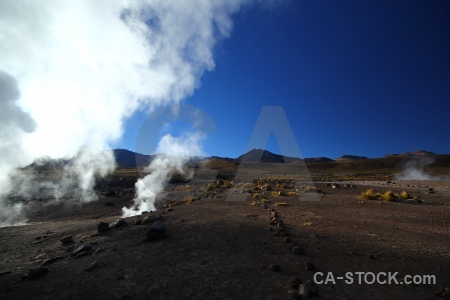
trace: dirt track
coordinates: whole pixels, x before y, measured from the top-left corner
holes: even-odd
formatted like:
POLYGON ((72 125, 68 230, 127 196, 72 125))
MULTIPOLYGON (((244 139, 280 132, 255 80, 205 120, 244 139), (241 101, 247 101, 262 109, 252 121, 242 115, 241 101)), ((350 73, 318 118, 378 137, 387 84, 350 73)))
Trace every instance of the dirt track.
POLYGON ((443 288, 450 285, 450 248, 449 219, 450 206, 448 182, 436 189, 436 194, 423 194, 427 189, 414 187, 383 186, 381 182, 366 183, 382 192, 390 188, 396 192, 406 189, 414 196, 421 195, 423 203, 412 201, 384 203, 366 200, 362 205, 358 196, 367 186, 356 183, 357 189, 333 189, 323 184, 315 185, 324 192, 319 201, 300 201, 296 198, 269 196, 268 208, 251 205, 251 197, 246 201, 226 201, 227 190, 211 198, 207 198, 188 204, 177 205, 169 212, 161 211, 167 230, 167 239, 155 242, 143 241, 150 225, 133 225, 136 217, 126 219, 129 226, 97 235, 97 224, 101 221, 111 222, 120 217, 121 206, 129 205, 132 196, 118 197, 103 197, 99 201, 75 207, 59 206, 44 208, 32 215, 28 226, 0 228, 0 272, 12 272, 0 276, 0 299, 24 299, 32 296, 37 299, 248 299, 285 299, 290 289, 290 278, 297 275, 302 281, 311 280, 316 272, 333 272, 335 276, 343 276, 347 272, 399 272, 398 279, 405 275, 436 275, 436 285, 415 285, 345 284, 343 280, 337 280, 336 284, 317 285, 318 297, 324 299, 443 299, 436 296, 443 288), (304 249, 304 255, 294 255, 288 248, 283 237, 275 236, 277 226, 270 226, 270 207, 279 212, 288 236, 304 249), (31 267, 39 266, 45 259, 56 256, 64 257, 48 266, 49 273, 35 280, 22 280, 21 276, 31 267), (77 259, 72 258, 67 249, 84 243, 92 244, 90 255, 77 259), (105 266, 90 272, 83 271, 95 260, 104 262, 105 266), (74 238, 75 244, 64 245, 58 240, 70 233, 74 238), (313 261, 317 271, 305 271, 304 261, 313 261), (281 271, 277 272, 270 270, 270 264, 280 264, 281 271), (273 206, 275 201, 287 202, 288 206, 273 206), (97 248, 104 248, 103 253, 91 254, 97 248))

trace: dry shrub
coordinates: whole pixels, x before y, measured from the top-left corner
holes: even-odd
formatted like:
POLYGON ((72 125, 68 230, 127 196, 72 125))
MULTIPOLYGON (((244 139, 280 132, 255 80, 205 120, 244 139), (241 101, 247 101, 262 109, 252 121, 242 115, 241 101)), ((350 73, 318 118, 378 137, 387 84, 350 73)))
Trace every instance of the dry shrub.
POLYGON ((404 191, 402 191, 400 195, 401 198, 404 199, 412 199, 412 197, 408 192, 404 191))
POLYGON ((302 190, 304 193, 316 192, 316 188, 315 187, 307 186, 302 190))
POLYGON ((360 197, 369 200, 375 200, 379 199, 379 196, 381 196, 372 189, 368 189, 360 195, 360 197))
POLYGON ((392 202, 396 201, 399 197, 398 195, 391 191, 386 191, 385 193, 381 195, 381 197, 384 201, 391 202, 392 202))

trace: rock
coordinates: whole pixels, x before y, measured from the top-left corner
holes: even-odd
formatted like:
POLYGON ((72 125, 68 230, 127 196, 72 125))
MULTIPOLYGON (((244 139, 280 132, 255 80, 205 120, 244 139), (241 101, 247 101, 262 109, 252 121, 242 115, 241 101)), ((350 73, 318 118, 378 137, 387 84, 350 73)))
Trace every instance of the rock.
POLYGON ((89 255, 89 252, 87 251, 83 251, 85 252, 81 252, 74 256, 74 259, 78 259, 89 255))
POLYGON ((63 244, 67 244, 73 242, 73 238, 72 235, 67 235, 69 236, 66 236, 61 239, 60 240, 61 243, 63 244))
POLYGON ((94 254, 98 254, 105 251, 105 248, 98 248, 92 253, 94 254))
POLYGON ((53 263, 59 260, 64 259, 64 257, 62 256, 55 256, 57 257, 53 257, 45 260, 42 264, 42 266, 48 265, 53 263))
POLYGON ((113 197, 117 195, 117 194, 114 190, 110 189, 112 190, 107 190, 104 194, 104 196, 109 197, 113 197))
POLYGON ((111 201, 108 201, 104 203, 104 206, 109 206, 114 207, 117 205, 115 203, 111 201))
POLYGON ((122 218, 120 218, 118 219, 109 225, 109 228, 112 229, 119 229, 125 227, 127 224, 126 220, 122 218))
POLYGON ((152 225, 147 233, 147 237, 146 239, 150 241, 157 241, 163 239, 165 236, 165 225, 163 222, 159 221, 155 221, 152 225))
POLYGON ((270 264, 269 269, 273 271, 277 272, 281 270, 280 265, 276 264, 270 264))
POLYGON ((312 282, 308 281, 303 284, 301 284, 300 283, 298 292, 300 296, 304 299, 306 299, 314 296, 317 295, 317 292, 315 288, 311 283, 312 282))
POLYGON ((166 211, 167 212, 173 211, 175 209, 171 208, 167 208, 166 211))
POLYGON ((0 276, 7 275, 13 273, 10 271, 0 271, 0 276))
POLYGON ((375 257, 372 253, 370 256, 369 254, 369 259, 375 259, 375 257))
POLYGON ((312 262, 308 261, 305 261, 304 264, 306 270, 308 271, 312 271, 316 270, 315 266, 312 262))
POLYGON ((294 253, 296 255, 303 255, 304 253, 304 252, 303 248, 302 248, 298 246, 293 246, 291 250, 293 254, 294 253))
POLYGON ((268 224, 271 225, 275 225, 278 223, 274 220, 273 220, 268 224))
POLYGON ((298 246, 298 244, 296 243, 288 243, 287 248, 288 246, 289 251, 292 251, 292 248, 296 246, 298 246))
POLYGON ((23 275, 22 278, 23 279, 35 279, 40 277, 48 273, 49 271, 49 269, 45 267, 39 267, 37 268, 32 268, 31 270, 30 268, 28 273, 23 275))
POLYGON ((150 215, 144 218, 141 224, 143 225, 153 223, 157 221, 161 221, 163 220, 162 216, 155 214, 157 215, 150 215))
POLYGON ((142 219, 136 219, 134 224, 137 225, 142 225, 142 219))
POLYGON ((100 222, 97 226, 97 231, 100 233, 108 231, 110 228, 108 223, 104 222, 100 222))
POLYGON ((289 283, 290 281, 290 286, 295 289, 298 289, 300 284, 302 283, 301 279, 295 276, 293 276, 292 278, 291 276, 289 283))
POLYGON ((83 245, 82 245, 75 249, 71 254, 72 257, 75 257, 77 254, 88 251, 92 248, 92 245, 90 244, 85 244, 83 245))
POLYGON ((285 243, 291 243, 292 242, 290 238, 289 237, 285 237, 284 239, 285 243))
POLYGON ((297 299, 301 299, 301 298, 298 292, 298 286, 297 289, 289 289, 287 295, 287 299, 292 300, 290 299, 294 300, 297 299))
POLYGON ((95 261, 89 265, 85 270, 86 271, 90 272, 101 267, 103 267, 106 265, 103 262, 99 261, 95 261))

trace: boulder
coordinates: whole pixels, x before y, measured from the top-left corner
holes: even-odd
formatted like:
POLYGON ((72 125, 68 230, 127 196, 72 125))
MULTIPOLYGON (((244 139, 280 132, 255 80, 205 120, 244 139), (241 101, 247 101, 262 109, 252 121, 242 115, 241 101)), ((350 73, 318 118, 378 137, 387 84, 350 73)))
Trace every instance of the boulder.
POLYGON ((97 231, 100 233, 108 231, 110 228, 108 223, 104 222, 100 222, 97 226, 97 231))
POLYGON ((125 219, 121 218, 119 218, 109 225, 109 228, 112 229, 118 229, 123 227, 127 225, 127 223, 125 219))
POLYGON ((30 268, 28 273, 23 275, 22 278, 23 279, 35 279, 47 274, 49 271, 49 269, 45 267, 39 267, 37 268, 32 268, 31 270, 30 268))
POLYGON ((142 220, 141 225, 143 225, 153 223, 157 221, 161 221, 163 220, 162 216, 161 216, 157 214, 155 215, 150 215, 146 217, 142 220))
POLYGON ((146 239, 150 241, 157 241, 163 239, 165 236, 165 224, 161 221, 155 221, 152 225, 147 233, 147 235, 146 239))
POLYGON ((101 267, 103 267, 106 265, 103 262, 99 261, 95 261, 89 265, 85 270, 86 271, 90 272, 101 267))
POLYGON ((72 257, 74 257, 78 255, 80 253, 86 252, 92 249, 92 245, 90 244, 86 244, 82 245, 75 249, 71 254, 72 257))
POLYGON ((64 237, 59 241, 63 244, 67 244, 73 242, 73 240, 72 235, 69 235, 64 237))

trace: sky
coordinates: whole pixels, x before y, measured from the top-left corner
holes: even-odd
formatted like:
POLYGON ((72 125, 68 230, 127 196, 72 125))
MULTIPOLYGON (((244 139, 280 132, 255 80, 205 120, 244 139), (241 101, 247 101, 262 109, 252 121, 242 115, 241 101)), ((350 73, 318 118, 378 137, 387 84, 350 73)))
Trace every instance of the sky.
MULTIPOLYGON (((438 153, 450 153, 450 54, 450 1, 285 1, 269 8, 256 5, 248 6, 232 15, 233 28, 228 38, 220 39, 213 49, 215 67, 202 75, 196 89, 182 103, 202 109, 214 122, 217 129, 203 140, 204 153, 211 156, 236 157, 252 148, 249 141, 263 106, 282 106, 303 157, 327 157, 334 158, 349 154, 371 157, 382 157, 389 153, 400 153, 422 149, 438 153)), ((138 111, 125 125, 124 136, 113 146, 135 151, 139 128, 147 115, 138 111)), ((276 136, 272 135, 265 149, 288 156, 296 151, 280 151, 276 136)), ((175 134, 183 131, 189 124, 175 121, 171 127, 175 134)))

